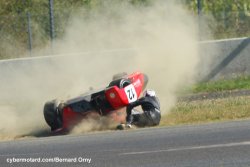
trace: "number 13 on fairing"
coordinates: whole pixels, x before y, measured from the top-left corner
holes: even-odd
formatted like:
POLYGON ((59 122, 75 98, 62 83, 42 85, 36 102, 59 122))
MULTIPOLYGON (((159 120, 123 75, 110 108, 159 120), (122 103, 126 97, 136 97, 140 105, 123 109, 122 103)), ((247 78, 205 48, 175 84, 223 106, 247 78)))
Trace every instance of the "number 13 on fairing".
POLYGON ((124 90, 125 90, 127 97, 129 103, 133 102, 137 100, 137 94, 133 85, 131 85, 133 84, 129 85, 127 87, 126 86, 124 90))

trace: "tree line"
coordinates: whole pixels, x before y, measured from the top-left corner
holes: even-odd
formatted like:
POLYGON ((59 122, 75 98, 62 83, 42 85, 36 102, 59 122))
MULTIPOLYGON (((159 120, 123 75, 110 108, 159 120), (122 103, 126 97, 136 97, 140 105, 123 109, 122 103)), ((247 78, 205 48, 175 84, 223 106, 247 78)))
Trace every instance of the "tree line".
MULTIPOLYGON (((23 53, 27 52, 27 43, 28 37, 27 33, 28 17, 28 13, 30 13, 32 30, 32 46, 37 48, 42 47, 48 42, 50 37, 49 7, 49 0, 1 0, 0 3, 0 59, 4 58, 17 57, 23 53), (16 52, 13 51, 13 45, 16 46, 16 52), (12 52, 12 56, 8 54, 12 52)), ((211 31, 213 37, 218 39, 222 38, 226 38, 248 36, 250 35, 250 0, 200 0, 201 14, 201 18, 205 18, 211 31)), ((53 0, 54 4, 55 30, 56 34, 56 38, 60 38, 64 34, 64 30, 71 13, 82 8, 89 10, 95 9, 105 1, 99 0, 69 0, 65 1, 57 0, 53 0)), ((197 15, 198 7, 198 0, 180 0, 189 11, 193 13, 193 15, 197 15)), ((156 0, 126 0, 133 5, 150 5, 151 2, 156 0)), ((115 1, 126 1, 124 0, 112 0, 115 1)))

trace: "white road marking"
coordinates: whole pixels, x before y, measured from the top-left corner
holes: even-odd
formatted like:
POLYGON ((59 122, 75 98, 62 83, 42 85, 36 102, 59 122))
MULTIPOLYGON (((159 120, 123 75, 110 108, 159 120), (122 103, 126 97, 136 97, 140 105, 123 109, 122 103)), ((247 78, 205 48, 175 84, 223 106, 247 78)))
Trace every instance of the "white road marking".
POLYGON ((195 146, 185 147, 169 149, 161 150, 144 151, 136 152, 132 152, 122 153, 118 155, 129 155, 146 154, 158 153, 165 152, 170 152, 179 151, 196 150, 204 149, 219 148, 228 147, 245 146, 250 146, 250 141, 247 141, 243 142, 235 143, 219 144, 211 145, 199 146, 195 146))

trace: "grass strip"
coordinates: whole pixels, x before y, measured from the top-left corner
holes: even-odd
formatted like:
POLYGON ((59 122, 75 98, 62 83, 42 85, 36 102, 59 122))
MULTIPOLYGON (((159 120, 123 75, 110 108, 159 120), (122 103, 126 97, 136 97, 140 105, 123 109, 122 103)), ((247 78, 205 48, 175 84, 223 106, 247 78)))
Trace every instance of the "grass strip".
POLYGON ((164 126, 169 125, 190 124, 199 123, 213 122, 220 121, 233 120, 250 118, 250 98, 249 96, 245 96, 243 97, 239 97, 220 99, 208 100, 204 100, 188 102, 178 102, 174 108, 167 114, 163 115, 160 125, 164 126))
POLYGON ((250 76, 243 76, 228 80, 226 80, 224 79, 216 81, 212 81, 204 83, 199 83, 192 86, 191 91, 192 93, 209 92, 213 92, 229 90, 242 89, 250 89, 250 76))

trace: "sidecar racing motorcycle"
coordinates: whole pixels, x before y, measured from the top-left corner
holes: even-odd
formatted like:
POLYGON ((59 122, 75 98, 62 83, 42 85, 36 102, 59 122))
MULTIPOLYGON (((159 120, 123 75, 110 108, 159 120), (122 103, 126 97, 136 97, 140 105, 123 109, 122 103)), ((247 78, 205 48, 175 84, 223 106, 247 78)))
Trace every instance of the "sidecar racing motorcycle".
POLYGON ((51 131, 55 131, 68 130, 72 129, 77 124, 85 119, 95 115, 102 116, 112 116, 114 121, 119 122, 123 121, 117 116, 116 111, 126 106, 130 103, 135 101, 140 97, 148 82, 148 78, 147 75, 140 72, 135 72, 128 75, 123 73, 121 74, 114 75, 113 79, 108 86, 100 90, 94 91, 92 90, 72 99, 68 99, 64 101, 52 100, 45 103, 44 108, 44 116, 47 123, 51 128, 51 131))

